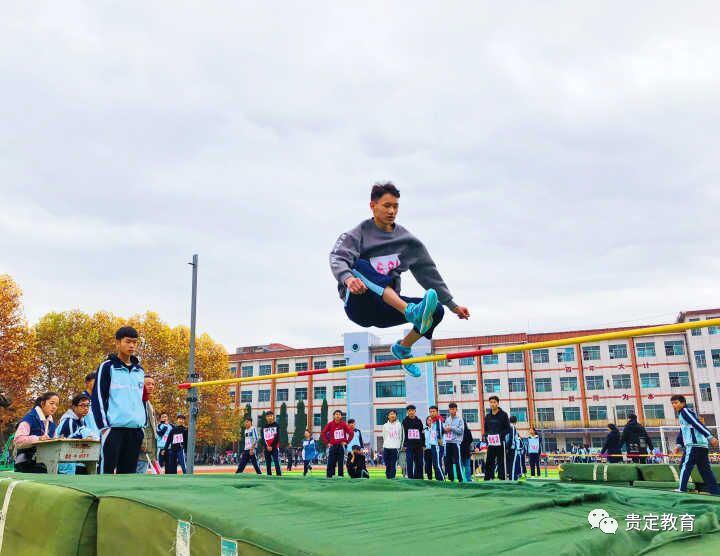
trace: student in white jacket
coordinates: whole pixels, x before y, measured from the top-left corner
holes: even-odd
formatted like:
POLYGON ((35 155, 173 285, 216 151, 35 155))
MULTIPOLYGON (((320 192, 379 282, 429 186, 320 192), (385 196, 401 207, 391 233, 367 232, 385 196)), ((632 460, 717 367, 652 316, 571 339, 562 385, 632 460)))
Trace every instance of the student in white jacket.
POLYGON ((383 458, 386 469, 386 478, 391 479, 395 479, 398 457, 400 448, 403 442, 403 429, 401 424, 397 419, 397 414, 395 410, 390 410, 387 415, 388 420, 383 426, 383 458))

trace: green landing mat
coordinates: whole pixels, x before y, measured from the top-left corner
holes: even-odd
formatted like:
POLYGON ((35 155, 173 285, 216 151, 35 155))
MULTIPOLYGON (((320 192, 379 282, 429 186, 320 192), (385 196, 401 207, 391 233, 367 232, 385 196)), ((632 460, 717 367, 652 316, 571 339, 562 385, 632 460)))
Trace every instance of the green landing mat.
MULTIPOLYGON (((99 501, 96 514, 98 556, 121 554, 257 555, 262 554, 382 555, 403 553, 440 556, 484 553, 523 555, 629 555, 640 554, 692 556, 720 553, 720 498, 643 489, 543 481, 512 484, 503 482, 456 484, 420 481, 372 479, 368 480, 252 476, 248 475, 152 476, 21 476, 42 486, 58 485, 93 496, 99 501), (626 531, 626 515, 644 516, 650 514, 694 515, 693 531, 626 531), (619 523, 616 534, 606 534, 588 524, 588 514, 595 509, 603 509, 619 523), (189 547, 178 540, 178 519, 188 522, 189 547), (221 553, 222 537, 239 543, 221 553)), ((54 528, 53 520, 65 521, 67 511, 44 517, 39 523, 54 528)), ((17 523, 33 519, 33 508, 17 508, 17 523)), ((7 514, 16 511, 14 497, 7 514)), ((45 527, 37 527, 37 535, 42 535, 45 527)), ((0 474, 16 478, 19 474, 0 474)))

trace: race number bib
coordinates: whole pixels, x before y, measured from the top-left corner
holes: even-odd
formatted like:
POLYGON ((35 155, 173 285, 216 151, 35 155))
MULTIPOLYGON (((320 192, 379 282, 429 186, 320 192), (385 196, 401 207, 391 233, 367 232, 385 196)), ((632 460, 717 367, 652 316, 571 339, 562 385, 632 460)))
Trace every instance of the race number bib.
POLYGON ((448 432, 445 432, 444 437, 447 441, 451 441, 453 439, 453 435, 452 431, 448 432))
POLYGON ((180 433, 173 435, 173 444, 182 444, 184 440, 183 437, 184 436, 180 433))
POLYGON ((345 438, 345 431, 341 429, 335 429, 333 435, 335 440, 344 440, 345 438))
POLYGON ((430 431, 430 437, 432 442, 436 442, 437 440, 437 433, 434 429, 430 431))
POLYGON ((252 443, 252 438, 245 438, 245 442, 244 447, 245 450, 251 450, 253 442, 252 443))
POLYGON ((417 429, 409 429, 408 432, 408 439, 415 440, 421 439, 420 438, 420 431, 417 429))
POLYGON ((267 428, 263 430, 263 436, 266 442, 271 441, 275 438, 276 434, 276 428, 268 429, 267 428))
POLYGON ((500 436, 498 435, 488 435, 488 445, 491 446, 499 446, 501 445, 500 436))
POLYGON ((538 453, 540 447, 539 438, 529 438, 528 441, 528 451, 532 453, 538 453))
POLYGON ((375 270, 379 273, 385 275, 389 274, 391 271, 400 266, 399 254, 391 254, 393 255, 388 255, 370 258, 370 263, 375 270))

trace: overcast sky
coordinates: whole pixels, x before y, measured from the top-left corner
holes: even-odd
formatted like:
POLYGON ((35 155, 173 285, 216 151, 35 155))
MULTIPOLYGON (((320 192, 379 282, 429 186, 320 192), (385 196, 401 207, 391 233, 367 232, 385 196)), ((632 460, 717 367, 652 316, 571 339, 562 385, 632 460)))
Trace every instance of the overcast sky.
MULTIPOLYGON (((296 347, 341 343, 341 333, 357 329, 344 315, 326 259, 337 236, 368 216, 369 187, 375 180, 392 180, 401 190, 400 222, 427 244, 458 303, 469 306, 472 320, 448 319, 437 332, 441 336, 566 329, 620 324, 670 322, 680 310, 720 306, 719 276, 720 142, 720 10, 716 2, 590 4, 573 2, 483 2, 363 2, 361 6, 335 2, 67 2, 4 2, 0 22, 0 272, 12 275, 24 290, 25 309, 31 323, 47 312, 77 308, 128 315, 154 309, 170 324, 188 324, 192 253, 200 254, 198 327, 228 347, 278 341, 296 347)), ((404 293, 419 294, 419 286, 407 277, 404 293)), ((390 342, 400 333, 385 329, 380 336, 390 342)))

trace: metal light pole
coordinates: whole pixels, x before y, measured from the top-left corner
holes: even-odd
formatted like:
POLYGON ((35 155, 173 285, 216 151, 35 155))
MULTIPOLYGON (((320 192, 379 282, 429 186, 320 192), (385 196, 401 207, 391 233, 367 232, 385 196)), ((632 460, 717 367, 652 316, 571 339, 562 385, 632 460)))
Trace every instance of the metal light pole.
MULTIPOLYGON (((190 264, 193 268, 192 273, 191 319, 190 330, 189 359, 188 383, 196 383, 199 376, 195 371, 195 343, 196 321, 197 282, 198 262, 198 255, 194 254, 190 264)), ((189 391, 187 399, 190 405, 188 428, 188 449, 186 466, 189 474, 193 474, 194 468, 195 451, 196 419, 198 411, 197 399, 197 388, 192 387, 189 391)))

